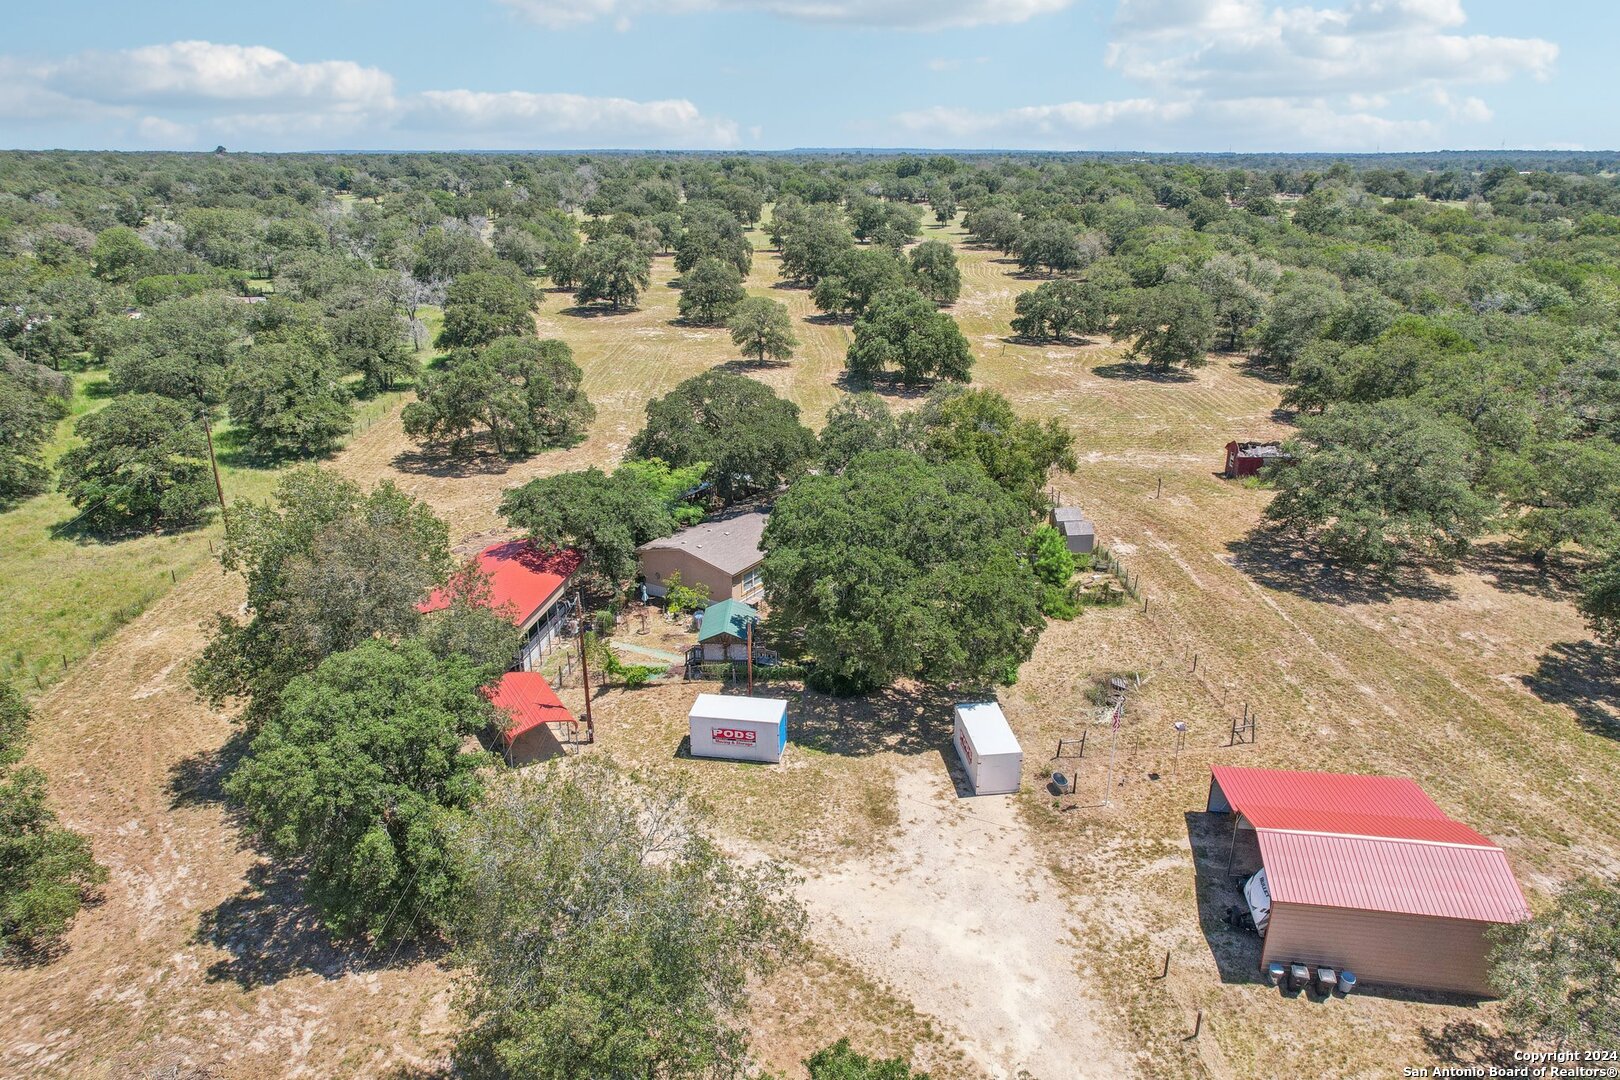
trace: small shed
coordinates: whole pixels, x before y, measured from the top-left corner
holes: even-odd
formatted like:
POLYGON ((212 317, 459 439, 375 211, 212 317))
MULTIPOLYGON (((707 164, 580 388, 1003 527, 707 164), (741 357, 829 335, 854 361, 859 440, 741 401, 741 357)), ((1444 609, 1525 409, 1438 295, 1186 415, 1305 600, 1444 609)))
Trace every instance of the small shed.
POLYGON ((1088 519, 1080 508, 1072 506, 1058 506, 1051 511, 1051 524, 1063 535, 1068 550, 1074 554, 1092 554, 1096 549, 1096 533, 1094 523, 1088 519))
POLYGON ((1226 444, 1226 455, 1223 475, 1227 478, 1239 478, 1258 474, 1265 466, 1274 463, 1292 462, 1295 457, 1285 452, 1276 442, 1233 441, 1226 444))
POLYGON ((758 620, 757 611, 750 605, 739 600, 729 598, 706 608, 701 614, 698 641, 704 663, 717 663, 729 660, 744 661, 748 660, 748 626, 758 620))
POLYGON ((520 671, 505 672, 493 686, 485 687, 481 692, 508 722, 499 732, 499 741, 508 763, 513 765, 544 760, 565 752, 565 746, 578 742, 578 722, 562 703, 546 679, 536 671, 520 671))
POLYGON ((783 699, 733 696, 704 693, 699 695, 689 711, 690 751, 693 756, 773 763, 780 761, 786 743, 787 727, 787 702, 783 699))
POLYGON ((1022 750, 999 705, 992 702, 959 703, 955 707, 954 741, 958 755, 967 774, 973 795, 1015 793, 1021 785, 1022 750))

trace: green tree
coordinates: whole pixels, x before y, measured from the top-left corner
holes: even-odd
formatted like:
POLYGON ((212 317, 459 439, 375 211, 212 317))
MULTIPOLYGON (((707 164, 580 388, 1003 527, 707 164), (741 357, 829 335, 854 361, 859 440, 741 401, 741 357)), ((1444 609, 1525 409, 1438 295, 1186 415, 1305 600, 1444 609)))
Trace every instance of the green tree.
POLYGON ((1015 301, 1015 316, 1011 324, 1014 333, 1025 339, 1065 342, 1071 333, 1083 335, 1098 332, 1106 328, 1109 316, 1110 298, 1102 287, 1094 283, 1063 279, 1042 283, 1033 290, 1019 294, 1015 301))
POLYGON ((927 1073, 912 1071, 907 1061, 899 1057, 878 1059, 861 1054, 852 1049, 847 1038, 843 1038, 823 1048, 804 1061, 810 1080, 930 1080, 927 1073))
POLYGON ((507 273, 482 271, 463 273, 448 287, 444 307, 444 321, 435 343, 441 348, 475 347, 505 336, 535 336, 536 330, 532 314, 535 302, 534 290, 525 280, 507 273))
POLYGON ((81 441, 59 459, 60 486, 90 529, 113 533, 193 526, 207 519, 217 507, 217 498, 208 459, 205 435, 195 416, 179 403, 154 394, 125 395, 76 421, 75 432, 81 441))
POLYGON ((772 389, 752 378, 722 371, 709 371, 679 383, 670 393, 647 404, 647 423, 630 441, 627 458, 659 459, 676 468, 706 461, 709 465, 705 478, 713 485, 715 497, 728 505, 749 494, 772 491, 801 472, 815 454, 815 436, 800 422, 798 406, 777 396, 772 389))
POLYGON ((615 311, 634 306, 641 292, 651 284, 651 256, 633 240, 626 236, 616 235, 596 240, 585 246, 577 262, 575 302, 581 306, 606 300, 615 311))
POLYGON ((847 352, 846 365, 852 377, 860 381, 868 381, 894 373, 908 385, 931 378, 967 382, 974 361, 967 341, 951 316, 937 311, 933 303, 914 289, 892 289, 879 295, 855 323, 853 340, 847 352))
POLYGON ((1472 439, 1458 426, 1406 401, 1393 401, 1367 405, 1340 405, 1302 420, 1297 438, 1284 445, 1299 457, 1295 464, 1269 471, 1279 491, 1265 515, 1290 532, 1313 539, 1327 552, 1350 562, 1388 569, 1423 558, 1455 559, 1483 529, 1492 506, 1470 486, 1477 467, 1472 439))
POLYGON ((1333 319, 1339 304, 1338 293, 1331 280, 1300 276, 1286 281, 1275 294, 1258 329, 1255 342, 1255 356, 1265 367, 1286 373, 1310 345, 1321 337, 1333 319))
POLYGON ((751 268, 753 250, 744 233, 738 218, 724 208, 712 203, 690 203, 682 215, 682 230, 675 246, 675 267, 678 273, 685 275, 707 259, 715 259, 734 268, 740 279, 748 274, 751 268))
POLYGON ((840 473, 861 453, 899 448, 901 437, 899 427, 887 403, 875 393, 865 391, 841 397, 829 410, 825 424, 817 437, 822 467, 829 473, 840 473))
POLYGON ((544 449, 573 445, 582 439, 596 412, 581 388, 583 374, 564 341, 505 336, 477 349, 453 351, 443 369, 426 373, 418 390, 418 400, 407 405, 402 412, 403 431, 414 439, 447 446, 453 456, 468 453, 477 430, 488 431, 498 453, 513 456, 531 455, 544 449))
POLYGON ((300 342, 269 342, 252 346, 231 368, 226 399, 232 422, 247 430, 249 444, 256 453, 267 456, 282 455, 315 456, 331 453, 353 428, 352 394, 340 377, 331 358, 300 342))
POLYGON ((49 487, 50 475, 42 460, 45 446, 55 431, 57 423, 68 414, 67 402, 57 395, 39 392, 34 386, 0 367, 0 509, 6 508, 16 501, 45 491, 49 487))
POLYGON ((1508 1023, 1522 1036, 1555 1049, 1620 1052, 1620 885, 1587 877, 1566 885, 1550 908, 1525 921, 1492 928, 1491 985, 1502 998, 1508 1023))
POLYGON ((545 550, 574 549, 583 555, 582 570, 615 589, 635 578, 638 546, 671 533, 675 525, 673 498, 666 487, 645 472, 622 467, 609 475, 596 468, 541 477, 504 493, 499 512, 545 550))
POLYGON ((928 240, 916 246, 909 254, 911 275, 919 291, 937 305, 949 306, 955 303, 961 292, 961 277, 952 245, 942 240, 928 240))
POLYGON ((32 767, 13 768, 25 751, 31 714, 25 700, 10 684, 0 682, 0 843, 0 959, 11 960, 22 954, 46 950, 67 928, 88 897, 107 879, 107 870, 95 862, 87 839, 60 826, 46 799, 46 775, 32 767))
POLYGON ((784 279, 812 286, 832 269, 838 256, 853 247, 854 239, 839 209, 829 205, 811 205, 793 218, 781 232, 779 243, 781 268, 784 279))
POLYGON ((145 275, 151 257, 157 253, 145 243, 134 229, 121 225, 105 229, 97 235, 91 254, 96 276, 115 284, 130 284, 145 275))
POLYGON ((422 643, 369 641, 326 658, 312 673, 295 678, 226 784, 227 793, 241 804, 250 825, 276 857, 304 861, 306 896, 339 936, 364 935, 380 943, 446 928, 454 914, 459 865, 454 847, 456 829, 481 792, 478 769, 488 763, 488 754, 463 750, 465 740, 492 724, 495 712, 479 690, 493 674, 464 657, 438 658, 422 643))
POLYGON ((1215 335, 1215 310, 1208 298, 1196 288, 1182 283, 1172 283, 1136 291, 1126 298, 1110 332, 1114 340, 1130 340, 1130 355, 1145 362, 1151 368, 1165 371, 1178 366, 1201 367, 1207 363, 1207 354, 1215 335))
POLYGON ((1569 543, 1604 551, 1620 545, 1620 445, 1603 439, 1538 441, 1493 471, 1502 499, 1509 506, 1507 524, 1540 557, 1569 543))
POLYGON ((288 472, 275 489, 276 506, 246 502, 233 503, 221 566, 241 572, 246 580, 247 621, 220 614, 211 639, 191 673, 193 685, 215 704, 232 697, 251 697, 250 725, 272 712, 284 687, 295 677, 312 671, 326 656, 353 648, 371 638, 397 639, 415 632, 422 617, 417 607, 452 569, 447 526, 426 505, 412 500, 390 482, 367 491, 327 470, 307 466, 288 472))
POLYGON ((1228 351, 1235 351, 1246 333, 1261 319, 1271 292, 1280 278, 1280 268, 1276 263, 1250 255, 1235 255, 1223 253, 1210 258, 1192 276, 1192 281, 1209 299, 1213 307, 1216 326, 1226 334, 1228 351))
POLYGON ((803 633, 821 688, 860 693, 906 676, 936 685, 1009 681, 1032 652, 1042 624, 1039 585, 1024 555, 1028 509, 993 483, 976 464, 952 461, 934 465, 904 450, 858 455, 841 474, 804 476, 777 500, 763 538, 766 591, 777 633, 803 633))
POLYGON ((491 580, 475 560, 470 560, 451 575, 443 587, 443 594, 448 601, 445 607, 426 614, 416 636, 441 661, 462 656, 490 673, 499 673, 507 669, 518 655, 524 641, 513 622, 516 615, 509 604, 499 608, 494 606, 491 580))
POLYGON ((805 922, 785 872, 770 862, 746 867, 729 860, 702 831, 702 824, 677 788, 641 783, 601 757, 588 757, 505 778, 478 809, 466 836, 468 875, 457 935, 462 1007, 472 1022, 457 1047, 457 1066, 474 1076, 519 1076, 563 1080, 579 1077, 742 1078, 747 1070, 747 988, 795 948, 805 922))
POLYGON ((746 297, 741 276, 734 267, 717 259, 709 258, 699 262, 683 276, 678 308, 680 317, 685 321, 699 325, 724 325, 746 297))
POLYGON ((1597 637, 1611 644, 1620 644, 1620 550, 1615 550, 1601 563, 1581 578, 1582 591, 1577 605, 1597 637))
POLYGON ((333 351, 339 366, 362 375, 362 390, 369 395, 391 389, 400 382, 408 382, 416 376, 418 368, 415 356, 407 346, 409 339, 409 324, 391 301, 379 296, 350 295, 330 314, 329 322, 333 351))
POLYGON ((1073 451, 1073 435, 1054 418, 1042 423, 1018 416, 1008 399, 995 391, 948 385, 936 388, 920 410, 907 419, 907 426, 915 432, 910 440, 931 460, 975 462, 994 482, 1033 509, 1038 505, 1052 468, 1073 470, 1078 466, 1073 451))
POLYGON ((879 292, 905 286, 908 279, 907 264, 886 248, 867 249, 852 249, 841 253, 834 261, 828 272, 817 281, 811 291, 812 302, 823 312, 837 316, 859 316, 879 292))
POLYGON ((1083 269, 1093 261, 1096 255, 1094 248, 1083 242, 1072 226, 1061 220, 1048 218, 1024 223, 1019 230, 1015 251, 1020 268, 1029 274, 1043 270, 1048 273, 1069 272, 1083 269))
POLYGON ((746 297, 736 305, 728 320, 732 342, 746 356, 753 357, 757 363, 763 364, 767 358, 782 362, 790 360, 799 342, 793 330, 791 319, 785 305, 765 297, 746 297))
POLYGON ((953 219, 958 209, 956 201, 949 188, 942 184, 931 190, 929 198, 929 206, 933 213, 937 224, 943 228, 953 219))

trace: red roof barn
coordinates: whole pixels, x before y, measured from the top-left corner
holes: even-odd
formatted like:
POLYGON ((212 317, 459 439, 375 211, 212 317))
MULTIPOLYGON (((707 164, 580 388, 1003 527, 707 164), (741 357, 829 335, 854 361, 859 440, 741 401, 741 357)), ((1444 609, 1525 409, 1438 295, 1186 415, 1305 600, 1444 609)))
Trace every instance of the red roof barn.
MULTIPOLYGON (((527 539, 518 539, 487 546, 476 558, 477 567, 490 581, 490 607, 508 612, 512 621, 524 634, 524 644, 514 666, 527 670, 542 655, 557 633, 566 609, 564 601, 568 584, 583 561, 580 553, 569 548, 547 553, 527 539)), ((447 588, 438 588, 418 608, 424 613, 441 610, 449 606, 452 596, 447 588)))
POLYGON ((1255 833, 1272 905, 1260 964, 1298 962, 1353 970, 1362 981, 1487 995, 1487 928, 1526 919, 1529 910, 1501 848, 1467 826, 1448 817, 1413 781, 1397 778, 1213 766, 1208 802, 1211 813, 1234 813, 1234 832, 1245 825, 1255 833))

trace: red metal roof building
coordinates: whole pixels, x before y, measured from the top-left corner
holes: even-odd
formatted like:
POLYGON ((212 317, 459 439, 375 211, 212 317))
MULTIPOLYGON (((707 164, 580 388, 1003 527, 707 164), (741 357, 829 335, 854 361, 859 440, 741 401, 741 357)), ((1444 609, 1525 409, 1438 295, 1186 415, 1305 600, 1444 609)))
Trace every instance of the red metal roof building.
POLYGON ((1467 826, 1448 817, 1413 781, 1397 778, 1213 766, 1208 805, 1210 812, 1235 813, 1234 831, 1245 825, 1255 832, 1272 904, 1261 961, 1301 962, 1351 968, 1362 981, 1487 994, 1485 930, 1491 925, 1521 921, 1528 916, 1527 905, 1501 848, 1467 826))
MULTIPOLYGON (((490 583, 489 605, 496 610, 505 611, 524 635, 524 642, 514 667, 530 669, 558 634, 565 609, 564 600, 568 584, 582 563, 582 554, 569 548, 547 553, 526 538, 493 544, 479 553, 474 562, 490 583)), ((441 610, 449 606, 452 594, 445 587, 434 590, 418 609, 424 613, 441 610)))
POLYGON ((532 760, 550 756, 561 750, 561 742, 574 740, 576 719, 562 703, 545 678, 536 671, 512 671, 504 674, 496 684, 483 690, 485 697, 510 720, 501 736, 509 762, 532 760), (556 729, 548 730, 548 725, 558 725, 556 729))

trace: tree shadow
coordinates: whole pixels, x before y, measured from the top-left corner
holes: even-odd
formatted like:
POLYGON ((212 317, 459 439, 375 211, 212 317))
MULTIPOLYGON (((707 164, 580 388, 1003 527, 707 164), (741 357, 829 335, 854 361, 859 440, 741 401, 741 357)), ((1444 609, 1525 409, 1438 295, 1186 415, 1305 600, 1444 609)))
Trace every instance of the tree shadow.
POLYGON ((781 279, 769 286, 773 289, 785 291, 807 291, 811 289, 812 285, 806 282, 795 280, 781 279))
POLYGON ((1152 367, 1146 364, 1122 361, 1097 366, 1092 369, 1092 373, 1101 378, 1130 381, 1139 381, 1169 384, 1182 384, 1195 381, 1195 377, 1191 372, 1178 368, 1165 369, 1152 367))
POLYGON ((183 535, 205 527, 214 519, 212 514, 203 520, 185 525, 171 525, 148 529, 114 529, 96 528, 84 520, 82 514, 54 523, 46 529, 51 539, 65 541, 85 546, 113 546, 123 542, 144 537, 169 537, 183 535))
POLYGON ((1078 348, 1099 344, 1098 339, 1093 337, 1077 337, 1065 336, 1054 338, 1038 338, 1015 334, 1003 337, 999 340, 1005 344, 1030 347, 1057 346, 1055 347, 1078 348))
POLYGON ((1506 1070, 1523 1064, 1515 1061, 1514 1052, 1524 1048, 1523 1041, 1488 1029, 1475 1020, 1452 1020, 1437 1028, 1424 1027, 1420 1031, 1420 1036, 1429 1052, 1440 1062, 1463 1066, 1497 1066, 1506 1070))
POLYGON ((739 374, 746 374, 752 372, 786 368, 791 366, 791 362, 768 359, 762 361, 754 358, 739 358, 716 364, 711 370, 724 371, 739 374))
POLYGON ((852 315, 836 313, 819 313, 815 315, 806 316, 803 320, 806 324, 821 326, 852 326, 856 318, 852 315))
POLYGON ((84 396, 91 400, 110 400, 119 396, 119 392, 113 385, 110 379, 86 382, 83 387, 84 396))
POLYGON ((953 726, 952 708, 957 702, 984 695, 957 694, 915 685, 904 689, 893 687, 876 690, 860 696, 837 697, 805 688, 789 713, 789 740, 825 753, 849 757, 863 757, 885 752, 914 755, 938 752, 949 756, 953 726))
POLYGON ((212 804, 224 804, 227 800, 223 788, 224 783, 245 753, 251 741, 251 734, 238 727, 220 747, 202 750, 170 765, 166 784, 171 809, 212 804))
POLYGON ((476 476, 505 475, 517 460, 486 451, 457 456, 447 451, 418 450, 400 451, 391 461, 392 466, 402 472, 437 478, 461 479, 476 476))
POLYGON ((334 938, 302 896, 302 875, 289 866, 260 861, 248 871, 246 887, 201 916, 195 940, 214 946, 230 954, 207 967, 206 976, 212 981, 231 981, 246 990, 272 985, 294 975, 315 974, 331 981, 350 973, 404 966, 443 954, 443 945, 404 942, 396 946, 353 947, 334 938))
POLYGON ((1591 640, 1554 643, 1539 658, 1535 671, 1521 677, 1523 684, 1543 702, 1569 707, 1585 730, 1612 739, 1620 739, 1620 664, 1612 652, 1591 640))
POLYGON ((1243 376, 1261 381, 1271 385, 1287 385, 1289 381, 1286 373, 1262 362, 1252 355, 1243 357, 1233 368, 1243 376))
POLYGON ((1235 567, 1259 584, 1315 601, 1338 605, 1361 603, 1383 603, 1397 598, 1430 601, 1456 599, 1455 589, 1422 566, 1390 575, 1357 568, 1335 561, 1309 543, 1274 530, 1256 529, 1244 537, 1226 544, 1235 567))
POLYGON ((667 321, 666 325, 683 329, 712 330, 718 331, 727 329, 725 321, 711 322, 705 322, 678 316, 667 321))
POLYGON ((865 379, 852 375, 847 369, 834 380, 834 385, 849 393, 872 391, 886 396, 909 400, 926 397, 938 382, 933 380, 914 383, 906 383, 897 377, 892 376, 873 379, 865 379))
POLYGON ((1183 813, 1194 864, 1196 898, 1200 927, 1224 984, 1259 984, 1262 941, 1256 934, 1230 926, 1225 916, 1230 907, 1243 904, 1235 879, 1253 873, 1261 866, 1258 844, 1254 831, 1239 830, 1233 843, 1233 815, 1190 811, 1183 813))
POLYGON ((637 312, 639 308, 633 305, 622 306, 616 309, 610 306, 596 305, 577 305, 565 308, 559 310, 558 314, 583 319, 606 318, 627 315, 637 312))
POLYGON ((1520 547, 1505 541, 1490 541, 1474 545, 1462 564, 1491 581, 1502 591, 1531 595, 1572 597, 1580 593, 1579 568, 1567 562, 1542 560, 1539 564, 1520 547))

